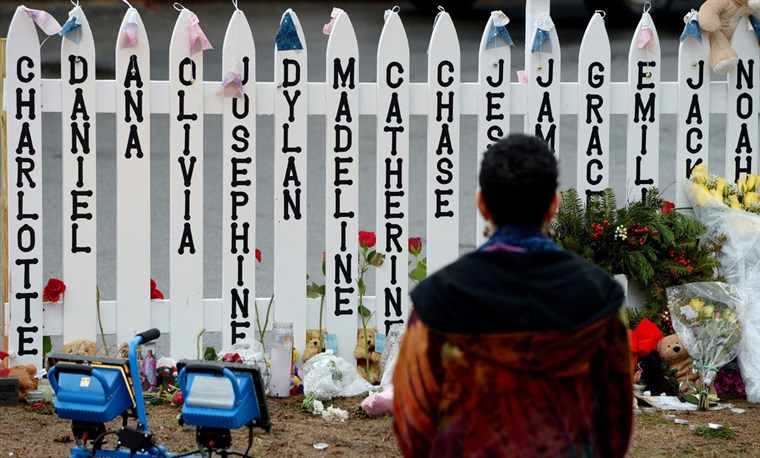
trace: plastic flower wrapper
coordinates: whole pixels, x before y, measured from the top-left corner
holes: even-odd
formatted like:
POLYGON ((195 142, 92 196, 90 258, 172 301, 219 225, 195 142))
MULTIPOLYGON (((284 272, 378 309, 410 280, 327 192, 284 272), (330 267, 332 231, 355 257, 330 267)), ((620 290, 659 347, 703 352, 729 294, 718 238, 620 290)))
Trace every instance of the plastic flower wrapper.
POLYGON ((693 360, 692 367, 693 372, 698 372, 701 378, 701 386, 696 387, 699 394, 698 410, 707 410, 709 389, 714 384, 717 371, 736 357, 739 351, 741 338, 741 320, 744 308, 739 291, 733 285, 719 282, 701 282, 667 288, 668 305, 674 328, 684 346, 693 360))
POLYGON ((719 256, 720 266, 718 273, 727 282, 737 287, 746 305, 742 320, 742 343, 739 353, 739 362, 746 389, 748 402, 760 403, 760 213, 760 207, 756 199, 760 179, 757 175, 749 174, 741 178, 735 183, 728 184, 720 177, 709 175, 705 166, 700 164, 693 170, 690 181, 686 187, 686 192, 692 204, 697 217, 705 227, 707 237, 723 236, 725 240, 719 256))

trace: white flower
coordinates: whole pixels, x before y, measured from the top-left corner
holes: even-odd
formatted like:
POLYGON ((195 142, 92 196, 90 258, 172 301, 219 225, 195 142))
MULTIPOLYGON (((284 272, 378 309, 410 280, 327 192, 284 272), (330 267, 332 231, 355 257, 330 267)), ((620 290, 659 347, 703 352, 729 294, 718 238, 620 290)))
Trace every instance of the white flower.
POLYGON ((624 225, 620 225, 615 228, 615 233, 614 237, 615 239, 619 239, 623 241, 627 239, 627 230, 624 225))
POLYGON ((345 422, 348 418, 348 411, 338 408, 332 407, 332 405, 322 412, 322 419, 329 421, 338 421, 345 422))
POLYGON ((323 414, 324 410, 324 406, 322 402, 318 400, 314 400, 311 406, 311 413, 315 415, 319 415, 323 414))

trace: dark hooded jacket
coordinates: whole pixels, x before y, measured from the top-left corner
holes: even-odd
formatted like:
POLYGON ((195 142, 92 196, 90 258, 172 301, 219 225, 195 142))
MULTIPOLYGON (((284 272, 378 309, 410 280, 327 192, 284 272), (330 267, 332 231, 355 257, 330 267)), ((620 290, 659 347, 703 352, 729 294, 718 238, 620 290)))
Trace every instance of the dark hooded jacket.
POLYGON ((628 444, 632 426, 632 379, 626 328, 618 315, 623 299, 622 287, 603 270, 567 251, 514 252, 498 251, 470 253, 422 282, 411 294, 414 306, 394 374, 394 425, 398 443, 405 456, 530 456, 623 457, 628 444))

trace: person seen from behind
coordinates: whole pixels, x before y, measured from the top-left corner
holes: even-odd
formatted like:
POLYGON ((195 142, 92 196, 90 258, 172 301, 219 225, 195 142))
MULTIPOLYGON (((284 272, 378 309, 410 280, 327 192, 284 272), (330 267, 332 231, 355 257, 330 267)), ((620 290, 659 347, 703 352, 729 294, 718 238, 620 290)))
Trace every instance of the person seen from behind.
POLYGON ((484 155, 476 199, 481 215, 496 228, 487 243, 421 282, 410 294, 414 303, 394 373, 394 430, 401 452, 408 457, 624 457, 632 432, 632 376, 626 327, 621 318, 623 289, 606 271, 558 246, 542 231, 555 215, 559 204, 557 161, 546 143, 534 136, 512 135, 495 143, 484 155))

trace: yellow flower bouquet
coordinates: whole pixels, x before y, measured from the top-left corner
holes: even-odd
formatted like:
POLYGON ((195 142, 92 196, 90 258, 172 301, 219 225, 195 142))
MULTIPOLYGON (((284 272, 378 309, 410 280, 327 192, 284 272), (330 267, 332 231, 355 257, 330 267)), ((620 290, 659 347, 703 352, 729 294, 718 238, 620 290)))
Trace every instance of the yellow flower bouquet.
POLYGON ((697 386, 693 387, 698 397, 697 402, 699 410, 707 410, 709 389, 713 386, 718 370, 737 356, 740 348, 742 326, 739 321, 743 318, 745 308, 737 288, 730 284, 718 282, 700 282, 667 288, 668 306, 674 329, 693 360, 692 370, 701 376, 697 386))
POLYGON ((754 174, 748 174, 731 183, 719 176, 708 174, 707 167, 702 164, 693 169, 686 191, 694 209, 695 214, 704 226, 709 237, 723 237, 725 241, 718 256, 720 263, 718 274, 728 283, 736 287, 747 306, 741 322, 742 343, 739 349, 739 363, 746 388, 747 398, 750 402, 760 402, 760 197, 758 193, 760 177, 754 174))

